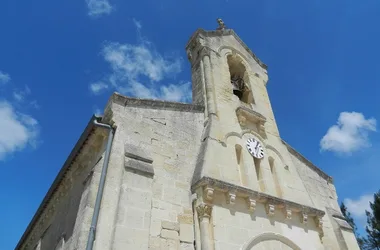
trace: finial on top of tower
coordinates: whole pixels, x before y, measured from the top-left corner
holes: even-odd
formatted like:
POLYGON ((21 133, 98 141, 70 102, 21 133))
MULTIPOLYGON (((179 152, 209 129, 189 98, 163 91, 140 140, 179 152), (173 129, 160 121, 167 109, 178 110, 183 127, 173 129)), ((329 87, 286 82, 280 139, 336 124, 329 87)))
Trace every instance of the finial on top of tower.
POLYGON ((217 30, 224 30, 226 27, 224 22, 221 18, 217 18, 217 22, 219 26, 218 26, 217 30))

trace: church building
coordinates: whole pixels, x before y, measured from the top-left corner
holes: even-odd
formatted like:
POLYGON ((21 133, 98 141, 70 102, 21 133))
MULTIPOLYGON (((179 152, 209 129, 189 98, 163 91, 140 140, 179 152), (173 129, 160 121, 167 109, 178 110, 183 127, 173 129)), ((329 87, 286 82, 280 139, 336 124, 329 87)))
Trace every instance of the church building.
POLYGON ((281 139, 266 87, 268 80, 267 67, 247 46, 232 29, 227 28, 222 20, 218 18, 218 29, 209 31, 199 29, 190 37, 186 50, 192 73, 192 104, 133 98, 116 93, 111 96, 106 106, 102 117, 93 116, 60 171, 18 244, 16 250, 236 250, 318 250, 359 249, 354 233, 340 211, 333 179, 281 139))

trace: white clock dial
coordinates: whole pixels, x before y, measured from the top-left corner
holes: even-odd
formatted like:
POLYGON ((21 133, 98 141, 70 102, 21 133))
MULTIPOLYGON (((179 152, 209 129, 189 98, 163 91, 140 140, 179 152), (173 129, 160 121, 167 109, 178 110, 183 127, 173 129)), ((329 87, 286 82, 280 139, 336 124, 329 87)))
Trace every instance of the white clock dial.
POLYGON ((247 148, 249 152, 250 152, 253 157, 260 159, 264 157, 264 151, 259 141, 256 140, 252 138, 251 138, 247 140, 247 148))

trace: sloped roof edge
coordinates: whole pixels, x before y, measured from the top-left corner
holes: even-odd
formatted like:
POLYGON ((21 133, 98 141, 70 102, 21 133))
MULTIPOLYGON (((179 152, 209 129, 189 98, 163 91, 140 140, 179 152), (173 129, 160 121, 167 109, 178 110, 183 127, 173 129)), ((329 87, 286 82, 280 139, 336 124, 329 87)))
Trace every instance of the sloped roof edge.
POLYGON ((99 121, 103 118, 93 115, 87 125, 85 129, 82 133, 79 139, 72 150, 56 177, 45 196, 25 231, 15 248, 15 250, 20 249, 24 242, 27 238, 29 234, 30 234, 49 201, 59 186, 65 175, 65 174, 69 169, 72 163, 80 152, 83 145, 85 143, 89 136, 93 131, 95 127, 94 122, 95 120, 99 121))
POLYGON ((287 146, 288 151, 298 158, 298 159, 304 163, 309 167, 316 172, 322 177, 328 181, 329 183, 333 184, 333 178, 316 166, 310 161, 297 151, 293 148, 286 142, 283 140, 282 139, 283 144, 287 146))

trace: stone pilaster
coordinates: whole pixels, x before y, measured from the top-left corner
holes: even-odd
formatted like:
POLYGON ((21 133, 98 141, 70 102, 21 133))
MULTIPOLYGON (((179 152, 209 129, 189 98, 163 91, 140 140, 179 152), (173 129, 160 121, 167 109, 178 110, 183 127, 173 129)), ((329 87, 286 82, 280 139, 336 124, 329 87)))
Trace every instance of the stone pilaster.
POLYGON ((212 73, 211 58, 211 50, 205 47, 202 51, 203 56, 202 60, 204 79, 205 84, 206 96, 207 100, 206 100, 208 112, 209 115, 215 115, 217 114, 216 107, 215 98, 215 93, 212 73))

